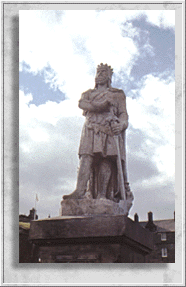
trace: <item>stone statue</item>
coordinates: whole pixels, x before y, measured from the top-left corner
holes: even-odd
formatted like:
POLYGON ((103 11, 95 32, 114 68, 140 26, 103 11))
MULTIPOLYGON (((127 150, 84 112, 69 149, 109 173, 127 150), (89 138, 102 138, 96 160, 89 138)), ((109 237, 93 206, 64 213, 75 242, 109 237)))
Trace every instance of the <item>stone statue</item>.
POLYGON ((72 199, 83 199, 86 195, 93 199, 106 199, 117 203, 121 200, 125 200, 129 197, 133 201, 133 196, 127 181, 126 160, 125 137, 125 131, 128 126, 128 116, 126 108, 126 97, 122 89, 111 88, 111 80, 113 72, 112 68, 106 64, 104 65, 101 63, 97 68, 97 72, 95 80, 95 88, 87 91, 83 93, 79 102, 79 108, 83 109, 83 114, 86 118, 81 137, 79 150, 80 164, 78 174, 76 190, 69 195, 63 195, 63 200, 72 199))

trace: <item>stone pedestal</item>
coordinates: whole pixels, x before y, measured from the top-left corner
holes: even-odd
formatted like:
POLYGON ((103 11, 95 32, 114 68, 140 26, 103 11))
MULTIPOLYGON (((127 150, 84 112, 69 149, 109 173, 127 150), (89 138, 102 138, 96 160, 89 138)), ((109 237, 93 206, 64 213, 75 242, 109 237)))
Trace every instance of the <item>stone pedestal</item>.
POLYGON ((91 199, 84 197, 86 198, 80 199, 73 199, 63 200, 61 203, 61 215, 66 216, 74 216, 85 215, 83 216, 92 215, 123 215, 127 216, 130 208, 132 204, 132 201, 126 200, 127 201, 121 200, 117 203, 107 199, 91 199))
POLYGON ((39 257, 41 263, 145 263, 146 257, 152 250, 153 246, 153 240, 152 233, 140 226, 138 222, 135 222, 123 215, 105 215, 87 216, 61 216, 54 218, 33 221, 31 222, 29 238, 36 246, 39 246, 39 257))

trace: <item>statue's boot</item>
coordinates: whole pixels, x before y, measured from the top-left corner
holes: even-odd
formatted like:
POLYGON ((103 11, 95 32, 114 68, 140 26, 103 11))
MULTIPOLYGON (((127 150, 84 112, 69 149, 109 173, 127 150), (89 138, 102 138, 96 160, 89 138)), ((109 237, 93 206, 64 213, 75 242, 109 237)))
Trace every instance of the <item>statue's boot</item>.
POLYGON ((64 195, 63 198, 64 200, 69 199, 80 199, 84 197, 86 191, 82 192, 84 191, 80 191, 76 189, 75 191, 68 195, 64 195))

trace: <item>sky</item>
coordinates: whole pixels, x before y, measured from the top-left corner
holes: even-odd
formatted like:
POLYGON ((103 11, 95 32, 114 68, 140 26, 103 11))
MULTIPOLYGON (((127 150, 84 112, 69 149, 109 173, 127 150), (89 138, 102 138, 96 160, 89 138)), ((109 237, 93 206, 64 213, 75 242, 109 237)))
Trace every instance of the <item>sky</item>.
POLYGON ((75 188, 78 168, 79 164, 78 151, 82 127, 85 119, 82 115, 82 110, 78 108, 78 102, 82 93, 89 89, 94 88, 96 68, 100 63, 111 65, 114 71, 112 82, 112 87, 124 90, 127 98, 127 109, 129 116, 129 126, 127 130, 127 155, 128 177, 131 190, 134 195, 134 202, 129 214, 130 218, 134 219, 134 214, 138 212, 139 220, 147 220, 147 212, 152 211, 154 220, 173 218, 175 198, 175 64, 175 10, 170 10, 22 10, 20 14, 19 33, 20 37, 19 42, 19 75, 20 130, 19 157, 20 161, 19 198, 20 214, 29 214, 29 210, 35 206, 36 193, 39 200, 36 204, 37 214, 41 218, 58 216, 63 195, 71 193, 75 188))

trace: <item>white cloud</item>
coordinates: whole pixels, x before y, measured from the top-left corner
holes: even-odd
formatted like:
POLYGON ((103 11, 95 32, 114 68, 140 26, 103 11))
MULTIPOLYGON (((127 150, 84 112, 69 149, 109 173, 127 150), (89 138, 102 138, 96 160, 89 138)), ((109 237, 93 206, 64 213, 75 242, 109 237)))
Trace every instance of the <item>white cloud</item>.
MULTIPOLYGON (((92 84, 93 74, 89 72, 94 67, 101 62, 107 63, 115 68, 116 72, 122 67, 129 74, 131 70, 134 57, 138 57, 138 49, 134 41, 129 36, 121 37, 122 30, 116 19, 117 15, 126 15, 121 11, 105 11, 99 15, 94 11, 77 11, 65 11, 61 21, 56 21, 53 17, 54 15, 52 11, 51 17, 55 21, 49 25, 48 21, 48 17, 44 18, 45 12, 25 11, 20 11, 20 62, 24 61, 31 67, 31 71, 36 73, 45 67, 49 64, 55 71, 59 88, 70 98, 74 98, 75 93, 79 94, 84 90, 88 89, 92 84)), ((124 22, 125 16, 122 20, 124 22)))
POLYGON ((54 125, 56 124, 58 120, 62 117, 81 116, 82 116, 82 112, 81 110, 77 108, 80 97, 79 95, 79 99, 76 94, 76 100, 72 99, 68 99, 58 103, 51 101, 45 102, 47 103, 40 105, 38 108, 35 104, 30 104, 33 98, 31 94, 24 95, 24 91, 20 91, 20 123, 27 125, 28 121, 32 122, 31 121, 31 117, 39 121, 48 123, 54 125))
MULTIPOLYGON (((96 65, 102 62, 106 62, 114 68, 116 74, 122 69, 128 77, 133 66, 140 55, 138 45, 134 38, 139 36, 139 30, 130 23, 125 21, 134 20, 146 15, 146 20, 152 24, 163 28, 174 27, 174 11, 159 11, 121 10, 103 11, 99 12, 91 10, 47 11, 35 11, 29 10, 27 11, 20 11, 20 62, 26 62, 31 68, 32 72, 37 73, 49 64, 55 72, 55 82, 62 91, 66 94, 67 98, 73 99, 83 91, 91 87, 93 80, 96 65), (125 36, 121 36, 125 31, 125 36)), ((147 40, 143 50, 153 55, 153 50, 147 40)))
POLYGON ((151 10, 147 11, 146 10, 145 14, 147 17, 147 21, 151 24, 165 29, 168 28, 174 29, 175 25, 175 11, 173 10, 151 10))
POLYGON ((72 110, 70 112, 71 105, 65 103, 71 101, 64 101, 60 103, 48 102, 38 107, 30 103, 32 96, 31 94, 26 95, 20 90, 20 177, 20 184, 21 211, 25 213, 28 206, 23 204, 26 195, 27 200, 34 198, 34 194, 38 193, 40 200, 41 213, 40 216, 47 216, 47 214, 44 215, 44 210, 47 205, 49 212, 51 209, 50 204, 56 206, 52 209, 53 215, 57 216, 59 208, 58 208, 62 195, 73 191, 75 187, 78 164, 78 149, 81 131, 84 119, 81 114, 81 111, 76 107, 77 112, 72 110), (77 114, 80 111, 80 115, 77 114))
POLYGON ((175 148, 174 143, 168 143, 168 144, 158 147, 157 148, 155 152, 154 159, 160 172, 170 178, 174 178, 175 172, 175 148))
POLYGON ((140 151, 141 155, 145 156, 145 149, 147 152, 149 146, 153 147, 153 156, 149 154, 151 156, 159 170, 167 176, 169 177, 174 176, 175 170, 175 129, 175 85, 173 80, 167 83, 167 81, 161 78, 152 75, 148 75, 143 78, 139 87, 140 88, 131 92, 136 98, 127 98, 128 111, 130 119, 130 124, 136 129, 140 129, 144 134, 146 139, 145 140, 146 147, 145 147, 144 151, 140 151))

